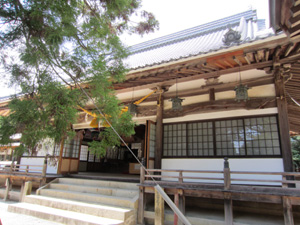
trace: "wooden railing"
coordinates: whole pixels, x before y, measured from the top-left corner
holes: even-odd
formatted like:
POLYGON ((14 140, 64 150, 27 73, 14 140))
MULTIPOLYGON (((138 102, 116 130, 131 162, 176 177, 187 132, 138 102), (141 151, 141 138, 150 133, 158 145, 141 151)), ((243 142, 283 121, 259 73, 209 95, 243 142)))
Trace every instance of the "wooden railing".
POLYGON ((10 175, 14 175, 33 176, 39 176, 43 177, 46 176, 47 166, 47 158, 46 156, 43 165, 34 165, 16 164, 15 164, 14 160, 10 165, 8 165, 4 162, 0 162, 0 176, 1 174, 10 175))
POLYGON ((32 181, 39 182, 40 187, 41 186, 45 185, 46 181, 47 161, 47 157, 46 155, 43 165, 34 165, 16 164, 13 160, 10 165, 4 162, 0 162, 0 177, 2 177, 6 178, 6 184, 5 182, 6 190, 4 196, 4 200, 7 200, 9 195, 9 191, 11 190, 13 180, 20 180, 22 183, 21 192, 23 193, 24 188, 26 180, 27 181, 32 181))
POLYGON ((165 170, 161 169, 145 169, 141 167, 140 178, 140 183, 151 183, 153 178, 157 182, 166 182, 180 184, 218 184, 223 186, 225 190, 230 188, 232 184, 247 185, 262 185, 288 187, 295 187, 297 184, 300 185, 300 173, 292 172, 273 172, 241 171, 230 171, 228 160, 225 158, 223 170, 185 170, 169 169, 165 170), (254 179, 250 177, 256 177, 254 179))
MULTIPOLYGON (((169 169, 165 170, 161 169, 145 169, 141 166, 140 174, 138 220, 140 224, 144 223, 146 203, 145 198, 146 194, 154 194, 155 224, 164 224, 164 206, 162 196, 156 191, 157 183, 169 195, 174 195, 174 203, 184 214, 185 210, 185 196, 204 198, 222 199, 224 202, 224 221, 226 225, 233 225, 233 207, 232 203, 234 200, 238 201, 253 202, 251 201, 283 205, 283 209, 285 225, 293 225, 293 218, 292 205, 300 205, 300 192, 298 189, 300 185, 300 173, 288 172, 273 172, 241 171, 231 171, 229 165, 228 159, 225 157, 223 170, 187 170, 169 169)), ((174 224, 178 224, 178 216, 174 213, 174 224)))

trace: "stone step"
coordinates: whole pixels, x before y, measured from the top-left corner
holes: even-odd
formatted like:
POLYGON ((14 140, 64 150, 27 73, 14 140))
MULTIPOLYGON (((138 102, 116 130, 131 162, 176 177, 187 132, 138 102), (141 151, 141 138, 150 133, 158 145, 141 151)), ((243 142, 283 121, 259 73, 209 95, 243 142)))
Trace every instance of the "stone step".
POLYGON ((85 193, 92 193, 104 195, 131 197, 133 198, 134 197, 137 195, 138 195, 138 190, 127 189, 123 189, 107 187, 86 186, 75 184, 55 183, 54 183, 51 183, 49 186, 50 189, 56 189, 63 190, 80 192, 85 193))
POLYGON ((81 213, 102 217, 119 220, 126 221, 129 217, 134 216, 134 211, 131 209, 125 208, 115 207, 104 205, 94 204, 75 201, 63 199, 59 199, 51 197, 48 197, 36 195, 30 195, 25 197, 24 202, 32 204, 41 205, 41 206, 50 207, 57 209, 66 210, 81 213))
POLYGON ((71 211, 68 211, 49 207, 38 205, 27 203, 19 203, 17 204, 13 204, 8 206, 8 211, 11 212, 29 215, 48 220, 64 224, 69 224, 92 225, 100 225, 124 224, 124 222, 120 220, 116 220, 84 214, 71 211))
POLYGON ((63 199, 76 200, 84 202, 90 202, 97 203, 114 206, 129 208, 133 209, 137 207, 137 203, 138 195, 136 197, 132 198, 125 197, 115 196, 102 195, 93 193, 84 193, 72 191, 53 189, 40 189, 39 194, 43 196, 54 197, 63 199))
POLYGON ((111 181, 95 180, 82 179, 70 178, 59 178, 58 181, 58 183, 66 184, 70 184, 86 186, 104 187, 117 188, 122 189, 137 190, 139 189, 137 185, 137 183, 119 182, 115 181, 111 181))

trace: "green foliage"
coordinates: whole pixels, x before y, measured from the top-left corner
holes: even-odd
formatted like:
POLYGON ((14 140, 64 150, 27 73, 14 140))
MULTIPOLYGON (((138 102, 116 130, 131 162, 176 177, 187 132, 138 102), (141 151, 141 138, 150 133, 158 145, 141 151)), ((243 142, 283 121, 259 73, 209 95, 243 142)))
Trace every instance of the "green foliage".
MULTIPOLYGON (((139 11, 141 4, 140 0, 71 0, 67 1, 49 0, 0 0, 0 21, 2 25, 0 33, 0 48, 4 68, 10 73, 10 84, 21 86, 23 97, 13 99, 10 104, 12 112, 8 117, 1 120, 0 135, 0 143, 5 144, 9 143, 11 135, 18 132, 22 133, 20 153, 26 151, 35 152, 38 142, 46 138, 53 138, 57 144, 62 137, 66 137, 74 135, 71 125, 76 121, 76 105, 84 106, 88 100, 86 96, 81 94, 77 83, 89 84, 87 91, 104 114, 109 115, 109 119, 112 124, 122 136, 132 135, 134 126, 128 113, 120 115, 120 106, 112 88, 113 82, 122 82, 127 71, 121 60, 127 57, 127 51, 118 36, 124 32, 144 34, 152 31, 158 27, 158 23, 152 14, 144 11, 139 11), (141 21, 133 23, 130 19, 132 15, 139 15, 141 21), (7 52, 17 52, 12 60, 7 59, 7 52)), ((100 134, 102 141, 96 150, 96 144, 92 144, 92 149, 102 154, 107 146, 120 144, 115 135, 110 127, 100 134)))
POLYGON ((292 149, 293 159, 294 165, 297 167, 295 168, 300 168, 300 136, 296 136, 291 138, 292 149))

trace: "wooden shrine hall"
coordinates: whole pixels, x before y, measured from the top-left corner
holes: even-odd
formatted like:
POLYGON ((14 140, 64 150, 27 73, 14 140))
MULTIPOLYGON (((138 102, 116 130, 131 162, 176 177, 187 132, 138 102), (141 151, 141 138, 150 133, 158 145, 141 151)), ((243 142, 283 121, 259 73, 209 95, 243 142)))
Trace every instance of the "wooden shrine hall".
MULTIPOLYGON (((154 187, 158 183, 187 217, 196 224, 198 219, 189 214, 190 209, 206 210, 211 209, 218 210, 223 213, 220 224, 232 224, 240 221, 235 215, 242 213, 252 213, 251 215, 268 215, 280 224, 300 224, 300 210, 299 174, 295 170, 292 159, 290 136, 300 134, 300 129, 300 1, 284 0, 270 1, 270 19, 272 28, 267 28, 265 21, 258 18, 255 10, 250 10, 129 47, 130 54, 124 62, 130 70, 124 82, 114 84, 117 96, 124 105, 135 104, 133 120, 137 123, 136 134, 125 141, 133 149, 136 156, 144 163, 145 169, 135 162, 122 146, 108 151, 107 156, 101 160, 88 151, 88 142, 102 130, 92 128, 91 121, 95 118, 87 112, 93 108, 89 105, 79 111, 78 122, 72 126, 82 137, 71 144, 66 142, 54 156, 59 164, 50 171, 56 174, 68 174, 82 172, 95 172, 127 174, 140 174, 139 193, 138 224, 148 223, 163 224, 169 221, 180 224, 177 216, 167 214, 168 210, 160 196, 156 193, 154 187)), ((20 161, 26 164, 33 159, 23 156, 20 161)), ((7 110, 1 104, 1 110, 7 110)))

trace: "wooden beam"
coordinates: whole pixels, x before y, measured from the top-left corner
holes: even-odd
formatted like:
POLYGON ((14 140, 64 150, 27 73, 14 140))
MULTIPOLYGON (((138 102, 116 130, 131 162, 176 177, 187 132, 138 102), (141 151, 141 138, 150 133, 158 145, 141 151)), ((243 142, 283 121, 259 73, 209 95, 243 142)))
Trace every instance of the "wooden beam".
POLYGON ((298 6, 294 6, 291 8, 292 16, 298 15, 300 12, 300 5, 296 5, 298 6))
POLYGON ((259 61, 265 61, 265 49, 260 49, 262 50, 258 50, 257 53, 257 54, 259 61))
POLYGON ((214 64, 220 68, 225 69, 223 70, 227 69, 227 68, 219 63, 215 62, 216 63, 214 64))
POLYGON ((202 66, 202 67, 210 69, 212 71, 216 71, 220 68, 211 65, 207 63, 203 63, 202 66))
POLYGON ((240 66, 242 66, 242 64, 240 60, 235 56, 233 56, 233 60, 240 66))
POLYGON ((289 21, 290 21, 291 27, 293 27, 299 24, 300 20, 300 15, 298 15, 294 17, 291 17, 289 21))
POLYGON ((251 63, 251 62, 248 56, 247 55, 246 53, 244 56, 244 58, 248 64, 249 66, 251 63))
POLYGON ((294 43, 290 43, 286 48, 284 55, 286 58, 290 53, 293 49, 294 49, 295 45, 294 43))
POLYGON ((253 52, 249 52, 247 53, 246 54, 246 58, 251 62, 249 63, 255 62, 253 54, 253 52))
MULTIPOLYGON (((229 68, 225 70, 221 70, 207 73, 190 76, 181 78, 178 79, 178 83, 197 80, 198 79, 205 79, 209 78, 218 77, 222 75, 227 75, 236 72, 243 71, 271 66, 273 65, 273 63, 270 59, 270 61, 251 64, 252 65, 244 65, 240 67, 229 68)), ((149 88, 154 88, 158 86, 165 85, 174 85, 176 81, 174 80, 176 79, 169 80, 166 78, 162 78, 160 82, 145 81, 144 84, 138 85, 140 86, 135 86, 135 91, 136 91, 149 88)), ((126 93, 127 92, 131 92, 133 87, 127 86, 127 88, 120 89, 116 91, 116 94, 126 93)), ((119 84, 120 85, 126 85, 126 81, 125 83, 119 84)), ((289 61, 287 58, 286 62, 289 61)))
POLYGON ((183 116, 195 114, 200 113, 205 113, 212 112, 229 110, 244 109, 249 109, 247 110, 254 109, 265 108, 276 107, 276 103, 274 97, 269 97, 271 98, 259 98, 253 99, 253 98, 246 102, 236 102, 234 99, 220 100, 212 102, 206 102, 196 103, 188 105, 184 105, 182 110, 179 112, 175 112, 172 110, 165 110, 164 113, 164 118, 170 118, 183 116))
POLYGON ((234 68, 234 65, 227 61, 228 60, 223 60, 224 63, 228 66, 232 68, 234 68))
POLYGON ((292 37, 300 33, 300 24, 299 24, 294 27, 288 30, 288 32, 290 35, 292 37))

